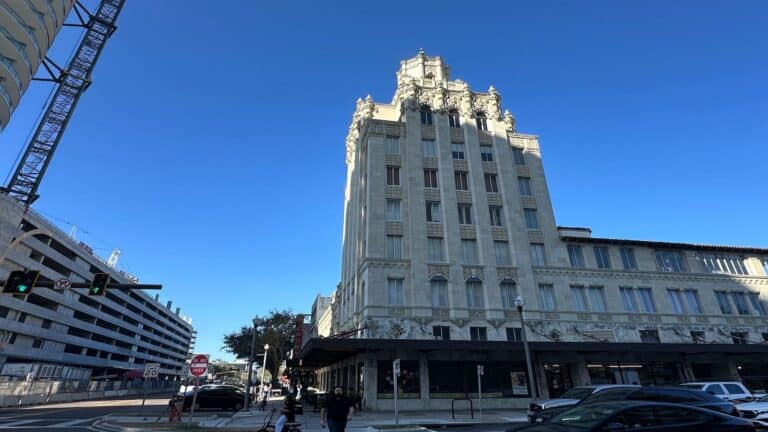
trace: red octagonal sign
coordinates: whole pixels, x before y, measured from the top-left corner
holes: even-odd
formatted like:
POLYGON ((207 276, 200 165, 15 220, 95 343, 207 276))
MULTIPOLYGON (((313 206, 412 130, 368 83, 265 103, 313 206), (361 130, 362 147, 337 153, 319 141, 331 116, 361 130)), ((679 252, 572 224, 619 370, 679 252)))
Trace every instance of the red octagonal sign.
POLYGON ((198 354, 193 357, 190 364, 190 373, 192 376, 199 377, 206 374, 208 368, 209 362, 207 355, 198 354))

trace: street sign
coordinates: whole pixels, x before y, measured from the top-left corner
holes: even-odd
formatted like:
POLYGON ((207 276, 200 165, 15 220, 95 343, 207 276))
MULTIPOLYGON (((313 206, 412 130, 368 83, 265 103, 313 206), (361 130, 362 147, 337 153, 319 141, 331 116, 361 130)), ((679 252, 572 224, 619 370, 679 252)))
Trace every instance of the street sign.
POLYGON ((482 365, 477 365, 477 375, 479 376, 483 376, 484 374, 484 366, 482 365))
POLYGON ((200 377, 206 374, 209 366, 209 356, 206 354, 197 354, 192 357, 190 364, 190 375, 196 377, 200 377))
POLYGON ((400 359, 397 359, 393 361, 393 374, 396 378, 400 373, 400 359))
POLYGON ((59 289, 65 289, 70 288, 71 284, 71 280, 67 278, 58 278, 54 283, 54 288, 59 289))
POLYGON ((146 363, 145 366, 143 376, 145 378, 155 378, 159 377, 160 363, 146 363))

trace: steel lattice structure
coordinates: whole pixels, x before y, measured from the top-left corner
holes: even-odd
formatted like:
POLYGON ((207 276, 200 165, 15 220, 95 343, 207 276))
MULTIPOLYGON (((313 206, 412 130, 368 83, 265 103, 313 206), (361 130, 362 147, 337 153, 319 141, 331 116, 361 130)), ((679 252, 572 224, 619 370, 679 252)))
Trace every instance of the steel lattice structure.
POLYGON ((62 71, 61 75, 56 79, 57 87, 45 110, 40 122, 26 147, 24 154, 4 191, 29 207, 38 197, 37 191, 65 129, 81 96, 91 83, 91 75, 97 61, 102 52, 107 40, 116 29, 115 23, 126 0, 102 0, 95 14, 87 14, 87 22, 77 7, 85 11, 83 5, 76 5, 74 9, 81 21, 80 25, 86 28, 84 35, 68 67, 62 71))

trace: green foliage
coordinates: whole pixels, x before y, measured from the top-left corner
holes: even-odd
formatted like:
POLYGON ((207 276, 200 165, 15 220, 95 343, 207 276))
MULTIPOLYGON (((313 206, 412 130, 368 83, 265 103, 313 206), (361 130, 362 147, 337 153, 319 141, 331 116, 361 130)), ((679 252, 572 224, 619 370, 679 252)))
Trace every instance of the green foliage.
MULTIPOLYGON (((266 316, 255 316, 254 321, 256 334, 254 354, 264 353, 263 345, 268 344, 270 348, 267 358, 267 370, 275 377, 281 362, 286 359, 293 346, 296 321, 296 316, 291 310, 273 310, 266 316)), ((254 332, 254 327, 244 326, 238 331, 225 335, 223 339, 224 349, 240 358, 248 358, 251 351, 251 343, 254 332)), ((262 358, 257 356, 256 360, 261 364, 262 358)))

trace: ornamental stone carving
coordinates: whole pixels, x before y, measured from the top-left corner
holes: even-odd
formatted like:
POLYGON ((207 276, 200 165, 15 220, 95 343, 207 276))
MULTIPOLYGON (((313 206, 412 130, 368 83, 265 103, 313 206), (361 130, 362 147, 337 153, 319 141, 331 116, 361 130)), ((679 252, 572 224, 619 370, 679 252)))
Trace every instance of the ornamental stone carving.
POLYGON ((492 86, 490 86, 487 99, 485 111, 488 118, 496 120, 500 118, 501 114, 501 97, 498 91, 492 86))
POLYGON ((446 109, 445 96, 446 98, 446 91, 443 85, 442 81, 435 90, 432 95, 432 102, 431 104, 433 111, 444 112, 446 109))
POLYGON ((514 116, 507 110, 505 110, 503 119, 507 133, 516 133, 516 120, 514 116))

